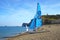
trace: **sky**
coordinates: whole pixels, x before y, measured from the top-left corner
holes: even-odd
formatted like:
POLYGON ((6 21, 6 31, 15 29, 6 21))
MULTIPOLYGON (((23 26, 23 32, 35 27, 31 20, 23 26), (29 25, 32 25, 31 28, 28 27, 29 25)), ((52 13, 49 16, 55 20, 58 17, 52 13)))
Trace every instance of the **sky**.
POLYGON ((42 15, 46 15, 48 12, 49 15, 53 15, 60 14, 60 0, 0 0, 0 26, 6 26, 4 25, 11 26, 21 26, 23 22, 24 23, 28 23, 32 20, 30 19, 33 19, 36 13, 37 3, 38 1, 40 3, 42 15))

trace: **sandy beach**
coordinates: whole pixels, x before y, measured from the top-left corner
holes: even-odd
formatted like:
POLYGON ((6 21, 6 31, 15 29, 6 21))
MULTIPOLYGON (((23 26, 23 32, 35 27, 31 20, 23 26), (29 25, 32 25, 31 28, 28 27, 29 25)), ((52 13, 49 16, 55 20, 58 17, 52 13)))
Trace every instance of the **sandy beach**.
POLYGON ((22 35, 15 36, 15 37, 8 38, 5 40, 60 40, 60 24, 54 24, 50 25, 44 25, 40 28, 36 31, 38 32, 32 34, 26 33, 22 35))

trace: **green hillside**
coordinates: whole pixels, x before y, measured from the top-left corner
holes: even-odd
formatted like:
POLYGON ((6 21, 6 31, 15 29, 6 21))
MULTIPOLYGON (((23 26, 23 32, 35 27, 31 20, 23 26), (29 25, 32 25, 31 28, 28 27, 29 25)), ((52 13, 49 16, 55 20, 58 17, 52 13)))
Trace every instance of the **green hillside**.
POLYGON ((43 23, 47 23, 45 22, 49 23, 53 20, 57 20, 60 19, 60 15, 42 15, 43 23))

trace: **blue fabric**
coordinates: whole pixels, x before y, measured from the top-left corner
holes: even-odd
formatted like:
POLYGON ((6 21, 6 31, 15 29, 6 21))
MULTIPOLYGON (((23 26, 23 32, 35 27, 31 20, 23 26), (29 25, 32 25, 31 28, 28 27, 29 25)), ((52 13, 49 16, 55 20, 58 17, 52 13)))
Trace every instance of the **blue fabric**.
POLYGON ((36 28, 42 27, 42 19, 38 19, 37 17, 36 22, 36 28))
POLYGON ((31 25, 30 23, 30 28, 33 29, 37 28, 42 27, 42 22, 41 13, 41 9, 39 3, 37 3, 37 12, 33 20, 32 21, 31 25))
POLYGON ((30 29, 34 29, 35 27, 35 19, 33 19, 30 25, 30 29))
POLYGON ((41 11, 41 8, 38 2, 37 4, 37 11, 41 11))

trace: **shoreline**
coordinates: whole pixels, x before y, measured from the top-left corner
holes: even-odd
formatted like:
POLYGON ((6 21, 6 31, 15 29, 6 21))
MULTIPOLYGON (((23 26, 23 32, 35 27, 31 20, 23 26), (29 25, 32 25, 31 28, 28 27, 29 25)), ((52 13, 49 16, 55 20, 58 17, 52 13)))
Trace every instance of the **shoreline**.
POLYGON ((59 32, 60 28, 60 24, 54 24, 50 25, 44 25, 40 28, 38 29, 36 33, 31 33, 33 34, 26 33, 21 35, 15 36, 17 37, 6 38, 6 40, 60 40, 60 30, 59 32), (42 31, 43 30, 43 32, 39 32, 42 31), (45 32, 44 33, 44 31, 45 31, 45 32))

